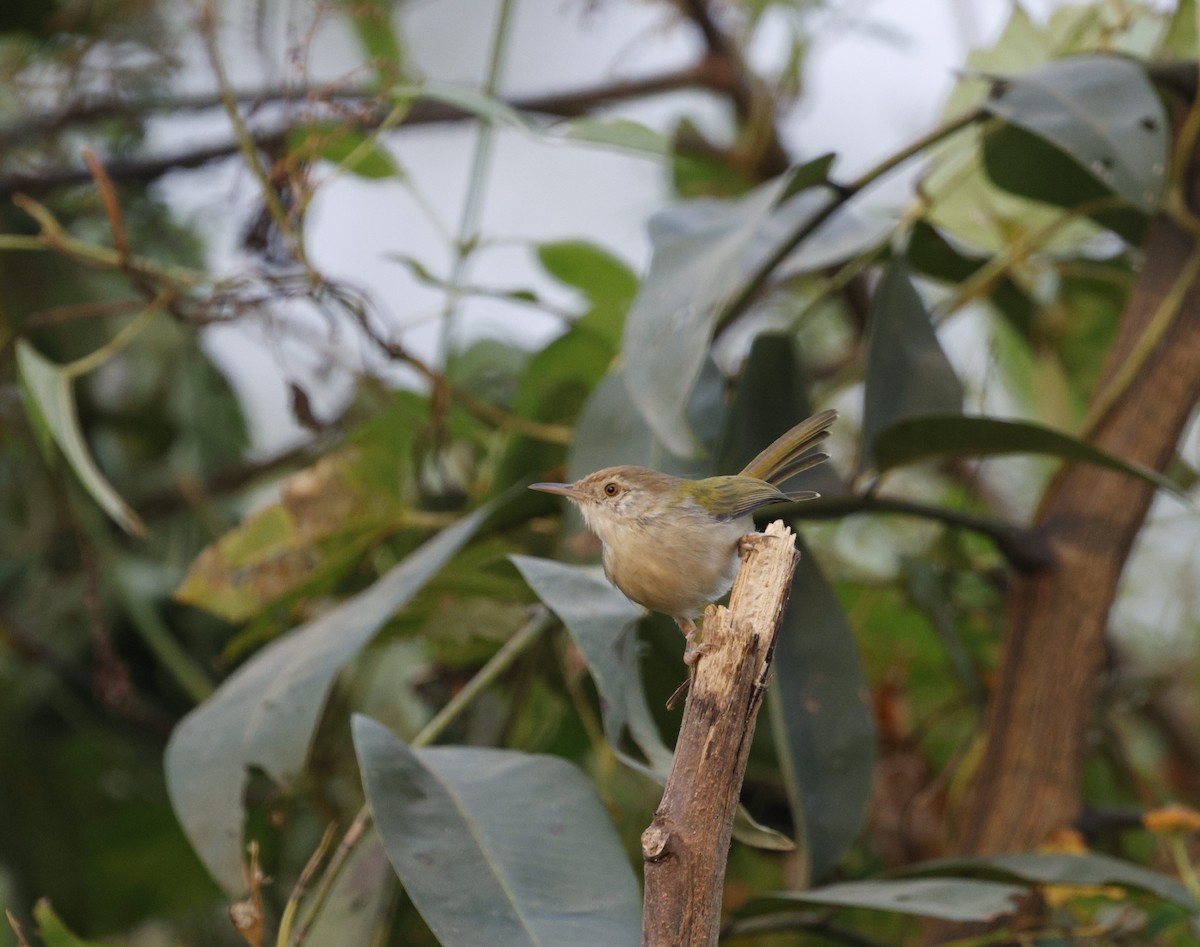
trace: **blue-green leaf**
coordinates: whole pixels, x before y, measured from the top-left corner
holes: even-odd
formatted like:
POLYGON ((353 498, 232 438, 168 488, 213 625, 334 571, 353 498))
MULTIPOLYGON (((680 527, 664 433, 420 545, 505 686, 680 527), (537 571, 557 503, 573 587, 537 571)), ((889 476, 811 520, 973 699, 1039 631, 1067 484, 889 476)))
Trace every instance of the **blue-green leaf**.
MULTIPOLYGON (((698 453, 699 446, 686 417, 686 406, 706 359, 715 321, 723 304, 733 298, 744 276, 756 233, 775 207, 788 182, 786 175, 764 184, 737 202, 699 202, 684 207, 700 207, 703 219, 689 222, 686 234, 676 231, 656 244, 648 275, 627 316, 624 341, 625 375, 631 398, 657 438, 682 458, 698 453)), ((682 208, 666 212, 678 219, 682 208)))
POLYGON ((1142 66, 1130 58, 1108 55, 1085 55, 1059 60, 1019 76, 997 77, 985 107, 995 115, 1042 138, 1064 152, 1105 187, 1147 213, 1158 207, 1166 180, 1169 124, 1162 103, 1142 66))
POLYGON ((1029 883, 1092 886, 1113 885, 1136 889, 1155 895, 1180 906, 1195 914, 1200 914, 1200 904, 1182 883, 1171 877, 1113 857, 1096 853, 1075 854, 1067 853, 1015 853, 981 857, 954 857, 919 863, 904 870, 905 875, 946 875, 978 872, 1016 878, 1029 883))
POLYGON ((767 694, 774 736, 797 826, 798 843, 808 850, 810 877, 817 880, 829 872, 861 831, 870 797, 875 759, 875 734, 869 706, 869 687, 853 636, 841 605, 804 544, 776 647, 773 668, 775 682, 767 694))
POLYGON ((894 263, 887 268, 875 292, 871 305, 863 418, 863 468, 869 468, 878 463, 877 439, 883 431, 901 420, 933 414, 945 414, 961 410, 963 387, 940 345, 923 302, 902 264, 894 263))
POLYGON ((474 947, 489 944, 536 947, 563 944, 637 945, 640 941, 640 898, 638 885, 608 815, 584 774, 563 759, 489 748, 453 747, 413 750, 372 719, 356 715, 352 729, 367 796, 387 854, 414 905, 444 947, 474 947))
POLYGON ((1025 895, 1027 888, 1017 885, 962 879, 871 880, 841 883, 801 892, 774 894, 747 904, 738 914, 745 916, 754 916, 795 910, 802 906, 817 905, 874 909, 951 921, 972 922, 994 921, 1012 913, 1018 908, 1015 899, 1025 895))
POLYGON ((986 456, 1020 453, 1049 455, 1115 470, 1181 496, 1183 492, 1169 478, 1145 466, 1121 460, 1071 436, 1034 423, 973 416, 950 415, 924 417, 896 422, 876 438, 875 456, 880 472, 903 465, 942 456, 986 456))
POLYGON ((90 453, 79 420, 73 388, 74 372, 67 366, 58 365, 43 357, 24 339, 17 339, 16 356, 28 410, 36 426, 56 443, 83 486, 102 509, 130 535, 140 537, 146 534, 146 524, 123 499, 97 466, 90 453))
POLYGON ((242 796, 249 766, 257 766, 281 786, 292 787, 303 768, 321 711, 337 674, 391 616, 404 606, 469 540, 490 513, 491 505, 482 507, 427 542, 366 589, 266 646, 223 682, 216 692, 179 722, 168 743, 165 756, 167 787, 175 813, 202 862, 227 892, 238 892, 243 884, 241 865, 244 812, 242 796))
POLYGON ((663 776, 669 771, 672 753, 663 742, 648 706, 642 683, 636 625, 644 612, 612 585, 598 568, 571 565, 515 554, 510 558, 534 592, 562 620, 582 654, 599 692, 606 736, 614 749, 626 762, 636 765, 621 749, 623 735, 626 730, 644 755, 651 770, 663 776))

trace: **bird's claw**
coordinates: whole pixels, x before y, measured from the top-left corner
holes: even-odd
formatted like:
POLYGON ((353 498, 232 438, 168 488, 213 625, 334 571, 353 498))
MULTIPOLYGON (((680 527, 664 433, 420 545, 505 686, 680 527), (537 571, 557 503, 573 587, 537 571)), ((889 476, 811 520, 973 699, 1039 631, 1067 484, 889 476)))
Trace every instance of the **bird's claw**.
POLYGON ((693 668, 703 654, 710 652, 715 648, 711 643, 697 640, 698 631, 694 622, 690 620, 680 621, 680 629, 684 632, 686 644, 683 659, 684 664, 689 668, 693 668))
POLYGON ((737 545, 738 551, 743 558, 755 549, 763 542, 769 538, 768 535, 760 532, 752 532, 739 537, 737 545))

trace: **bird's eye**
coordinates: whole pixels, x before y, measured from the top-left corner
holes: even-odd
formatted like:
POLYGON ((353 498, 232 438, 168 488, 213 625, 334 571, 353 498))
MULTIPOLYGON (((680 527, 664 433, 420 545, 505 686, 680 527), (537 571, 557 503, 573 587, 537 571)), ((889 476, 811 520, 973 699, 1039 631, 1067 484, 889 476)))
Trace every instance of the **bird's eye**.
POLYGON ((620 488, 616 482, 609 482, 603 488, 606 495, 610 497, 616 496, 619 492, 620 488))

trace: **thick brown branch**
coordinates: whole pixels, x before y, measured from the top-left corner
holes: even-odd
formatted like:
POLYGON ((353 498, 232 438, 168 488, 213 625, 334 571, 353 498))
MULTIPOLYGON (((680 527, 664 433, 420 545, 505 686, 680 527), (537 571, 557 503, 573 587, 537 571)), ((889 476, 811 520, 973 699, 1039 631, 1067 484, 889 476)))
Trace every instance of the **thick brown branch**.
POLYGON ((706 654, 698 661, 679 734, 672 769, 654 819, 642 836, 645 883, 643 945, 650 947, 685 944, 701 947, 717 944, 725 868, 735 812, 757 717, 765 691, 773 648, 798 557, 792 532, 777 520, 766 529, 767 537, 750 552, 737 577, 728 608, 709 606, 703 625, 706 654))
MULTIPOLYGON (((1104 660, 1107 618, 1121 572, 1154 494, 1152 487, 1095 466, 1068 466, 1050 484, 1037 517, 1037 527, 1059 562, 1055 569, 1015 577, 1010 587, 1001 669, 987 717, 985 750, 963 818, 962 847, 965 852, 988 853, 1034 847, 1055 829, 1072 824, 1078 812, 1084 743, 1104 660)), ((1095 432, 1094 445, 1113 455, 1160 470, 1167 465, 1200 393, 1200 287, 1191 286, 1170 328, 1120 399, 1115 402, 1095 432)), ((1150 323, 1190 255, 1198 251, 1196 238, 1162 215, 1152 221, 1143 251, 1145 263, 1125 310, 1106 370, 1106 383, 1116 376, 1150 323)))

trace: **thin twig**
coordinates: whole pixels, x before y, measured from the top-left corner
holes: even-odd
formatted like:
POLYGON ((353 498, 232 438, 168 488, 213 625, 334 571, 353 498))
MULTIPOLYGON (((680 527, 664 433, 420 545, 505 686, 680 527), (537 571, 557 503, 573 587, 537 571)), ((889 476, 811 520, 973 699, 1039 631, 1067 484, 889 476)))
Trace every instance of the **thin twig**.
POLYGON ((303 264, 305 260, 302 231, 294 226, 267 169, 263 164, 258 145, 241 116, 237 100, 228 78, 216 39, 217 17, 212 0, 206 0, 201 9, 197 24, 218 85, 219 94, 231 125, 244 163, 257 180, 265 204, 276 226, 288 241, 297 260, 303 264))
POLYGON ((861 494, 842 497, 829 497, 778 507, 790 519, 834 519, 861 513, 894 514, 926 518, 971 531, 990 538, 1014 569, 1027 574, 1053 567, 1055 560, 1052 552, 1039 533, 1006 522, 961 511, 900 499, 881 497, 871 494, 861 494))
POLYGON ((812 216, 808 218, 762 262, 746 280, 739 291, 724 307, 716 320, 714 334, 717 338, 725 331, 745 312, 764 289, 775 269, 804 241, 851 199, 892 171, 932 145, 954 134, 978 120, 984 114, 982 109, 975 109, 937 127, 887 158, 848 184, 837 186, 825 205, 812 216))
MULTIPOLYGON (((478 244, 478 230, 491 156, 494 131, 492 123, 485 122, 478 125, 467 186, 455 241, 453 245, 454 255, 448 281, 450 285, 441 316, 440 337, 440 362, 449 368, 454 362, 458 313, 469 262, 478 244)), ((483 91, 488 96, 496 96, 505 61, 515 0, 500 0, 483 91)))
MULTIPOLYGON (((728 77, 702 63, 656 75, 541 96, 515 97, 505 102, 519 112, 566 118, 583 116, 619 102, 635 100, 687 89, 702 89, 725 94, 729 89, 728 77)), ((235 139, 207 146, 158 155, 133 158, 112 158, 105 163, 111 181, 149 183, 173 171, 194 169, 242 153, 244 144, 235 139)), ((0 199, 22 192, 33 195, 90 182, 93 178, 86 167, 55 167, 32 172, 12 171, 0 175, 0 199)), ((474 112, 442 101, 420 100, 413 102, 400 128, 478 120, 474 112)), ((281 145, 295 126, 311 123, 311 116, 279 123, 248 132, 254 147, 269 151, 281 145)), ((373 128, 383 123, 392 109, 388 108, 355 113, 354 124, 361 128, 373 128)), ((147 105, 130 104, 130 113, 170 109, 170 103, 151 99, 147 105)), ((232 93, 235 104, 259 100, 251 93, 232 93)), ((223 101, 199 105, 186 98, 180 108, 210 107, 223 101)), ((289 101, 284 95, 264 95, 264 101, 289 101)), ((97 120, 89 115, 80 121, 97 120)), ((7 132, 0 129, 0 142, 7 132)), ((325 99, 342 97, 336 94, 325 99)))

